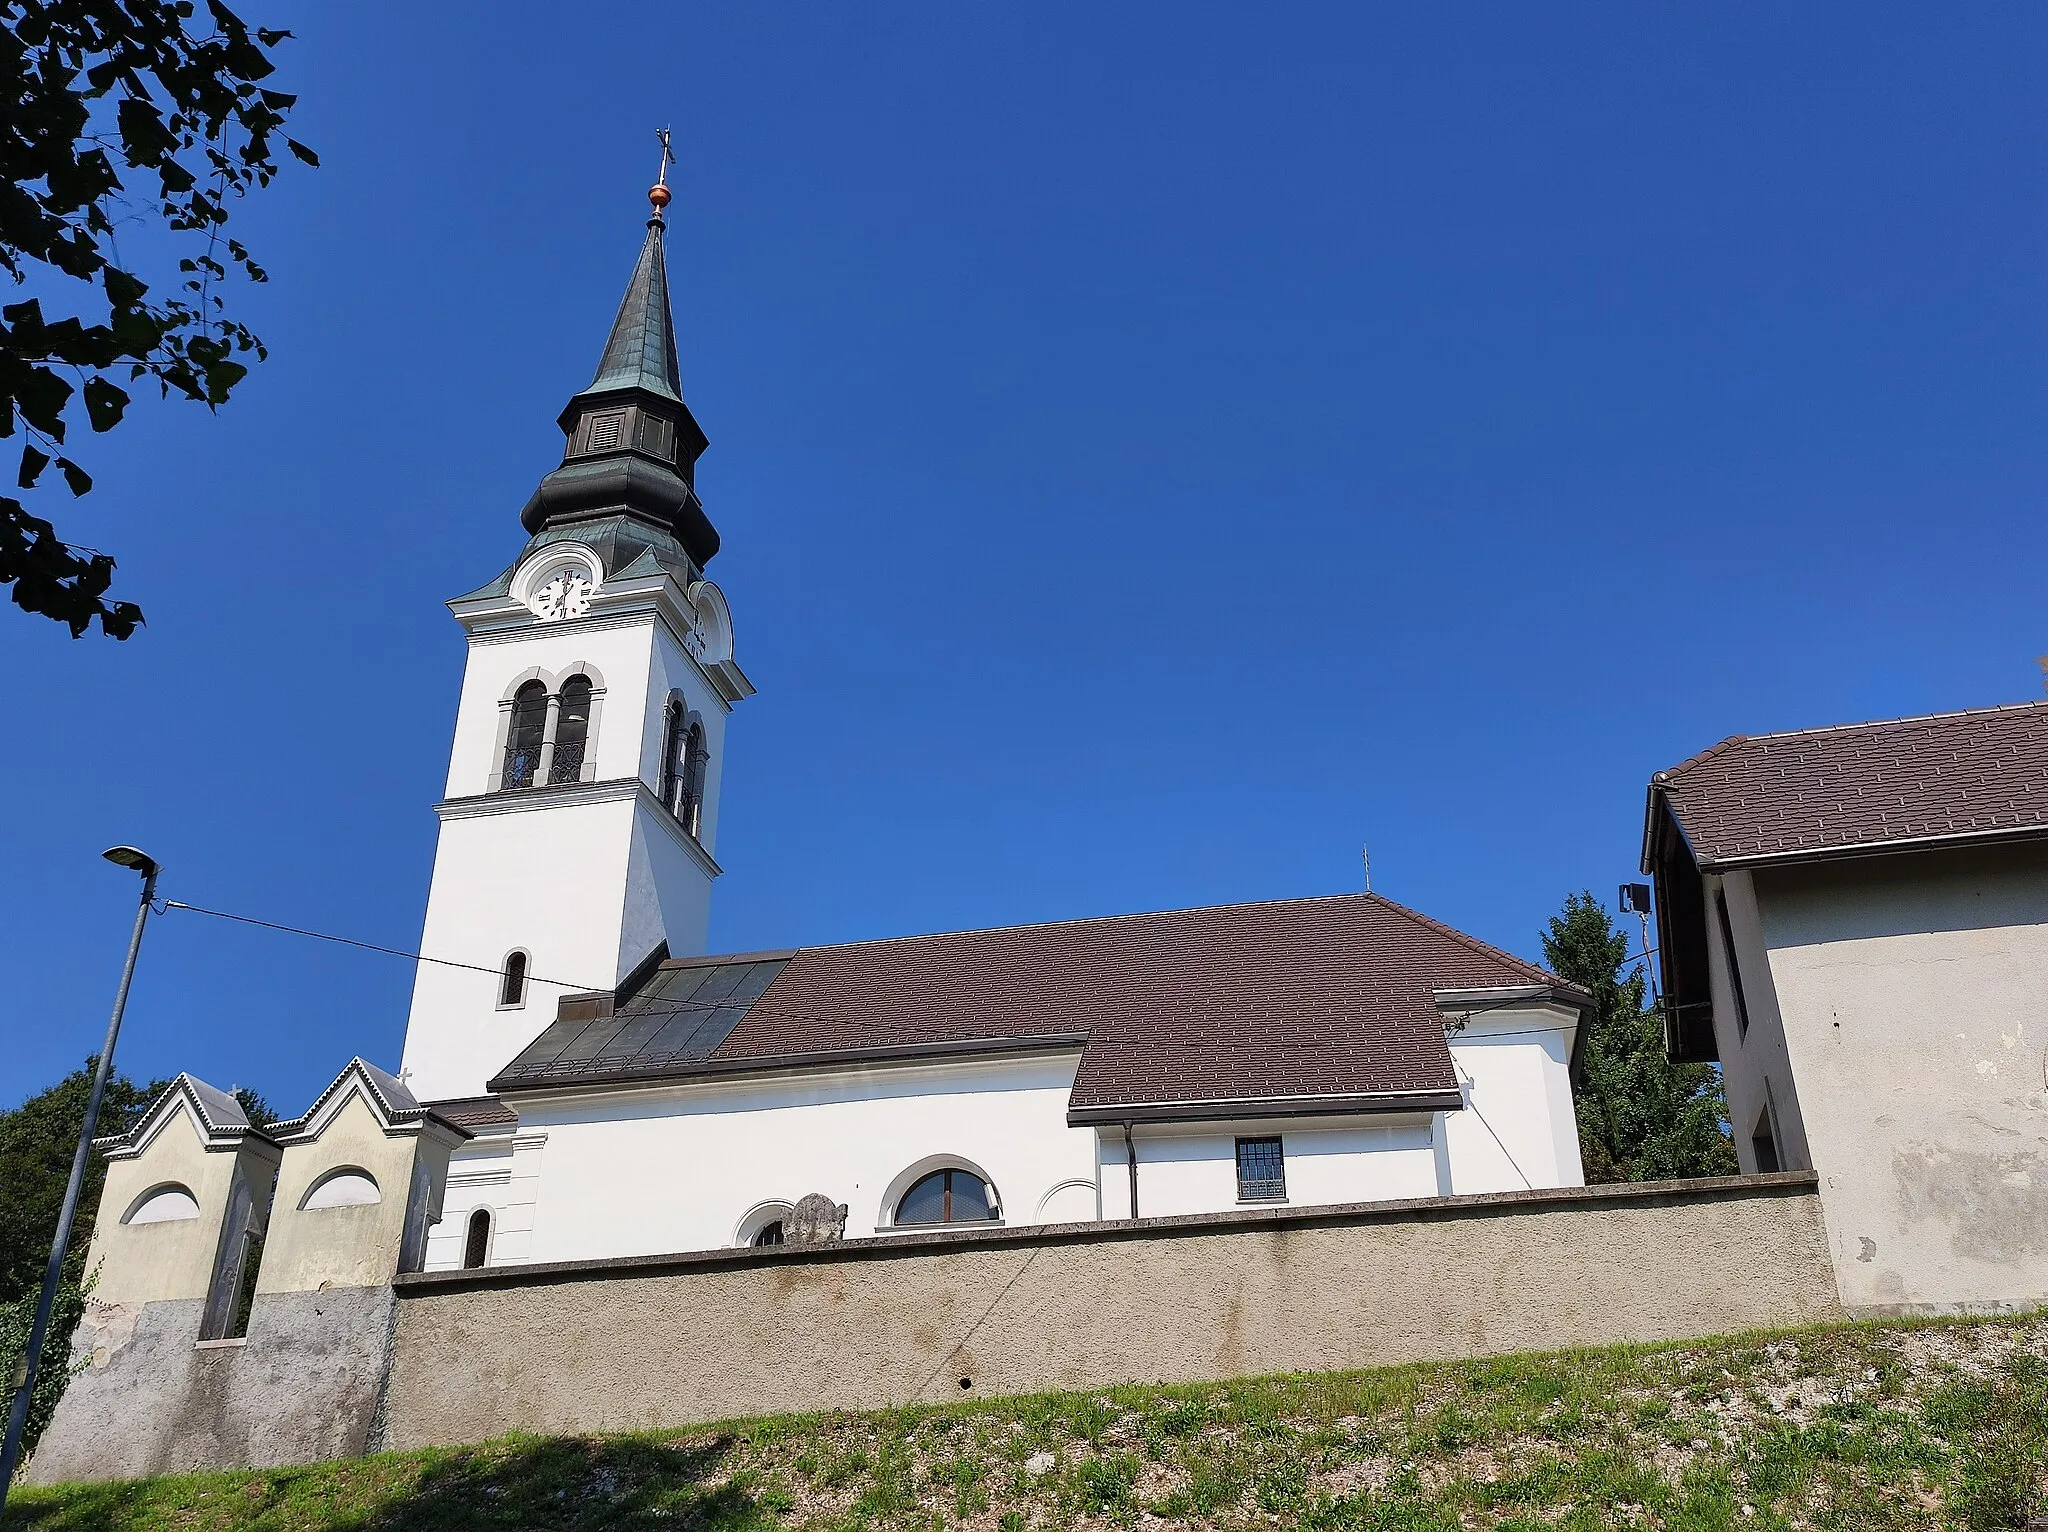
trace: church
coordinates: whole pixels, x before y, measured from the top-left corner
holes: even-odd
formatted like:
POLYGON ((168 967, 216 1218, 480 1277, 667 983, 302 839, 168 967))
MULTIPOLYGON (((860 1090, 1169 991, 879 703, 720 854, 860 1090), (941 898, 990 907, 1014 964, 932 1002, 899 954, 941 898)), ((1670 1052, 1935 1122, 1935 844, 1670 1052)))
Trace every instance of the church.
POLYGON ((705 572, 721 545, 695 483, 707 438, 683 396, 664 254, 664 183, 593 380, 560 413, 566 453, 523 507, 524 549, 499 576, 448 603, 468 640, 423 938, 399 1077, 377 1076, 394 1110, 424 1112, 460 1139, 420 1260, 426 1270, 609 1258, 977 1225, 1025 1226, 1582 1185, 1572 1094, 1576 1044, 1589 997, 1540 968, 1374 894, 1306 898, 747 953, 706 953, 728 719, 756 690, 736 660, 732 612, 705 572))

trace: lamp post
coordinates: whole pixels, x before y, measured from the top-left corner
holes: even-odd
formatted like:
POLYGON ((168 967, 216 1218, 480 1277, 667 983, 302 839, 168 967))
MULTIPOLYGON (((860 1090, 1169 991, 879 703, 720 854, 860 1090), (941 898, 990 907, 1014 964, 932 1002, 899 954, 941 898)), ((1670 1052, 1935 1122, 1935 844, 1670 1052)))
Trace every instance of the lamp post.
POLYGON ((40 1361, 66 1255, 117 1039, 159 870, 159 863, 135 847, 118 846, 103 853, 105 859, 142 875, 141 897, 107 1033, 97 1061, 81 1135, 71 1171, 26 1351, 13 1381, 14 1395, 0 1458, 0 1510, 4 1510, 8 1493, 17 1466, 40 1361))

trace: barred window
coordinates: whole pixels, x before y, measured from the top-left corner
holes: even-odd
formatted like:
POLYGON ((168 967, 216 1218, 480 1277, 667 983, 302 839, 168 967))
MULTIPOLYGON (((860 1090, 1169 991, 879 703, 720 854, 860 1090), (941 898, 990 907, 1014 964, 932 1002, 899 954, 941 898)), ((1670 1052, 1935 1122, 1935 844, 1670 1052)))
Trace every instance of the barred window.
POLYGON ((534 783, 545 736, 547 716, 547 690, 542 682, 535 680, 523 684, 514 695, 501 784, 506 788, 531 787, 534 783))
POLYGON ((1278 1137, 1238 1138, 1235 1142, 1239 1201, 1284 1201, 1287 1197, 1282 1140, 1278 1137))
POLYGON ((559 695, 559 714, 548 779, 551 784, 573 783, 581 780, 587 747, 593 687, 588 675, 576 674, 566 679, 559 695))
POLYGON ((525 951, 514 951, 506 958, 503 969, 499 1005, 502 1009, 523 1007, 526 998, 528 955, 525 951))
POLYGON ((468 1221, 463 1263, 464 1269, 477 1269, 486 1266, 491 1227, 491 1215, 488 1209, 478 1208, 471 1215, 468 1221))
POLYGON ((785 1222, 780 1219, 775 1219, 763 1225, 752 1238, 751 1244, 755 1247, 764 1247, 779 1246, 785 1243, 785 1222))

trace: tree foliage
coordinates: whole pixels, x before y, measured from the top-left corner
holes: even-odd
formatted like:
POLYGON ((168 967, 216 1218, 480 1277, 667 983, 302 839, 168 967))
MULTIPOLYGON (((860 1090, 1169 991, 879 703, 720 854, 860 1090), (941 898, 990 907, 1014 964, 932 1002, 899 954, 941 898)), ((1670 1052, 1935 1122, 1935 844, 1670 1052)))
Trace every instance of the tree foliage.
POLYGON ((1725 1127, 1725 1108, 1720 1075, 1711 1065, 1673 1064, 1666 1055, 1661 1020, 1646 1004, 1646 979, 1641 965, 1624 970, 1631 942, 1589 891, 1569 895, 1560 914, 1551 918, 1541 940, 1546 963, 1553 971, 1590 992, 1596 1003, 1583 1042, 1576 1105, 1586 1177, 1592 1183, 1724 1175, 1737 1172, 1736 1156, 1725 1127))
MULTIPOLYGON (((92 482, 66 444, 81 415, 94 433, 120 422, 138 380, 213 408, 224 402, 265 348, 216 291, 236 272, 257 283, 268 278, 244 246, 225 232, 231 202, 275 177, 277 143, 309 165, 317 156, 281 131, 294 97, 260 85, 274 70, 268 53, 290 33, 250 27, 218 0, 206 0, 203 25, 193 0, 0 0, 0 65, 9 111, 0 115, 0 269, 30 295, 0 307, 0 438, 25 434, 15 486, 34 491, 53 465, 72 496, 88 493, 92 482), (118 256, 116 225, 151 220, 184 239, 173 295, 161 297, 118 256)), ((103 552, 68 544, 20 499, 0 495, 0 576, 18 606, 67 624, 76 638, 95 621, 113 638, 127 638, 143 617, 133 602, 108 599, 115 562, 103 552)))
MULTIPOLYGON (((89 1098, 93 1059, 11 1111, 0 1112, 0 1305, 27 1293, 32 1301, 42 1282, 89 1098)), ((170 1082, 161 1080, 142 1087, 117 1071, 109 1076, 95 1135, 104 1136, 127 1131, 170 1082)), ((71 1244, 71 1263, 80 1269, 92 1232, 106 1165, 96 1154, 90 1159, 71 1244)))

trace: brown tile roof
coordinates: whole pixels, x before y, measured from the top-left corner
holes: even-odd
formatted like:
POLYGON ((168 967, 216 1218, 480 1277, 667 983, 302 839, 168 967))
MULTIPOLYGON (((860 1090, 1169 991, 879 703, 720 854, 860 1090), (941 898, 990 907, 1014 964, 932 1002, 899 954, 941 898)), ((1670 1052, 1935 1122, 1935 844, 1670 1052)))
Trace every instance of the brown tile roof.
POLYGON ((1647 832, 1654 829, 1659 798, 1667 801, 1702 867, 1839 855, 1846 850, 1938 839, 1958 840, 2048 834, 2048 703, 2030 703, 1919 717, 1727 739, 1652 779, 1647 832))
POLYGON ((445 1099, 424 1103, 425 1107, 443 1120, 472 1131, 517 1124, 517 1114, 494 1096, 445 1099))
POLYGON ((1562 990, 1555 976, 1374 894, 1224 906, 894 939, 776 953, 670 962, 611 1016, 559 1021, 492 1083, 495 1089, 677 1077, 840 1057, 988 1051, 1003 1047, 1085 1045, 1069 1109, 1083 1118, 1127 1107, 1195 1108, 1203 1103, 1324 1101, 1457 1091, 1433 990, 1536 985, 1562 990))

